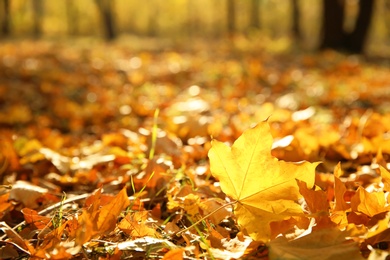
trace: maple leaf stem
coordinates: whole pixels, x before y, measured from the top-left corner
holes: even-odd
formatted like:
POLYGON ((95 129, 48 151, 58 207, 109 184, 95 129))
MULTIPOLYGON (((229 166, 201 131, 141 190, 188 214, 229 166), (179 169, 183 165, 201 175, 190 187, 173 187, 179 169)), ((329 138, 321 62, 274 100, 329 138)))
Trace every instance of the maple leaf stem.
POLYGON ((200 219, 194 223, 190 226, 186 228, 175 233, 177 237, 178 236, 182 236, 180 235, 185 232, 194 227, 204 220, 212 215, 218 211, 226 207, 237 203, 238 201, 236 200, 231 202, 230 202, 219 207, 208 214, 204 216, 200 219))

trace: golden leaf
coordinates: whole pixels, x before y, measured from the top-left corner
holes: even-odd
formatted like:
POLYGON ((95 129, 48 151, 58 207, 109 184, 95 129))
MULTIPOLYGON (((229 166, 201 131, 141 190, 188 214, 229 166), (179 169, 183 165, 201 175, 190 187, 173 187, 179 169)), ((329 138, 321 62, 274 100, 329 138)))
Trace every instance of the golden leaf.
POLYGON ((268 241, 270 237, 270 231, 269 222, 281 220, 287 217, 296 216, 302 214, 302 209, 296 202, 301 196, 295 179, 304 180, 310 189, 314 184, 315 172, 316 163, 303 162, 299 163, 292 163, 279 160, 271 155, 271 147, 273 141, 268 123, 265 121, 260 123, 255 127, 244 132, 235 142, 231 148, 223 143, 215 140, 212 141, 212 147, 209 152, 210 164, 211 173, 220 180, 220 185, 225 194, 237 201, 234 211, 238 219, 238 223, 247 230, 250 236, 255 240, 268 241))
POLYGON ((367 191, 363 188, 359 187, 355 195, 352 197, 351 202, 351 207, 353 211, 362 213, 368 216, 372 217, 377 214, 388 211, 390 206, 386 206, 386 201, 384 192, 373 192, 371 193, 367 191))

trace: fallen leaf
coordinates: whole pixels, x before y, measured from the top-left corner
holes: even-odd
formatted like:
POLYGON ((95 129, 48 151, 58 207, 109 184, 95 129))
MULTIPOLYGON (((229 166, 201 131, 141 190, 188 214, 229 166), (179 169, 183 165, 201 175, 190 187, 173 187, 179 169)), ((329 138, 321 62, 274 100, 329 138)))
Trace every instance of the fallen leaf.
POLYGON ((23 212, 24 218, 27 224, 33 224, 36 228, 41 229, 43 229, 48 226, 51 222, 51 218, 44 216, 40 216, 37 211, 27 208, 25 208, 21 210, 22 214, 23 212))
POLYGON ((386 191, 390 191, 390 173, 387 169, 380 165, 379 164, 380 174, 382 178, 382 182, 384 185, 384 190, 386 191))
POLYGON ((376 225, 375 225, 369 229, 366 235, 366 239, 365 243, 369 244, 374 245, 377 243, 384 241, 390 241, 390 227, 389 222, 390 224, 390 218, 388 214, 384 219, 379 220, 376 225))
POLYGON ((200 203, 200 207, 203 211, 203 215, 207 215, 213 212, 209 218, 214 224, 218 224, 224 219, 232 215, 225 207, 221 208, 224 203, 225 202, 221 200, 216 198, 210 198, 200 203))
POLYGON ((9 201, 9 193, 5 193, 5 194, 0 195, 0 220, 10 211, 14 208, 13 204, 9 201))
POLYGON ((310 189, 308 188, 306 183, 302 181, 298 180, 297 179, 297 183, 299 187, 299 191, 302 195, 304 198, 311 213, 316 213, 323 212, 327 214, 329 210, 329 205, 327 199, 327 194, 322 190, 321 189, 317 190, 310 189))
POLYGON ((351 207, 346 202, 344 198, 344 194, 346 193, 347 189, 345 185, 340 179, 341 175, 343 174, 340 163, 338 163, 334 170, 334 190, 335 196, 334 211, 344 211, 349 209, 351 207))
POLYGON ((345 237, 348 236, 348 231, 342 232, 337 228, 327 228, 325 229, 316 230, 307 235, 291 241, 289 241, 284 237, 279 237, 269 243, 269 259, 292 260, 328 260, 332 259, 336 260, 341 259, 365 259, 361 256, 357 242, 346 241, 345 237))
POLYGON ((237 235, 234 239, 229 239, 225 238, 221 239, 222 247, 222 249, 216 248, 210 248, 210 250, 215 258, 220 259, 238 259, 242 258, 245 254, 247 249, 251 243, 252 242, 253 242, 251 238, 247 236, 245 236, 243 240, 240 240, 237 235))
POLYGON ((101 189, 92 195, 92 203, 88 209, 83 211, 83 212, 79 218, 79 227, 76 231, 76 244, 81 245, 88 241, 92 238, 97 235, 101 235, 105 234, 114 229, 116 225, 117 219, 121 212, 128 207, 130 203, 126 191, 126 187, 124 187, 110 202, 100 207, 101 189))
POLYGON ((125 218, 121 220, 117 227, 121 230, 127 234, 131 235, 131 237, 136 238, 148 236, 153 237, 158 237, 159 235, 155 228, 153 228, 150 221, 148 221, 148 211, 136 211, 138 212, 134 212, 127 214, 125 218))
POLYGON ((166 239, 163 239, 151 237, 144 237, 142 238, 138 238, 118 243, 118 244, 107 246, 108 251, 109 250, 115 250, 113 249, 117 248, 120 250, 136 251, 143 252, 150 252, 148 253, 165 248, 176 249, 177 247, 175 244, 166 239))
POLYGON ((10 227, 4 222, 0 222, 0 228, 7 236, 12 242, 11 243, 26 253, 31 255, 35 253, 35 250, 33 246, 28 240, 24 240, 15 230, 10 227))
POLYGON ((163 260, 182 260, 183 258, 184 249, 182 248, 176 248, 178 249, 173 249, 167 252, 162 259, 163 260))
POLYGON ((265 121, 260 123, 252 129, 247 130, 236 140, 231 148, 221 142, 214 140, 212 142, 212 147, 209 152, 210 164, 210 169, 212 174, 219 179, 221 187, 225 194, 237 202, 234 208, 234 212, 238 219, 238 223, 247 230, 249 234, 254 240, 267 242, 270 238, 270 230, 269 223, 273 221, 283 220, 284 218, 299 215, 303 213, 301 207, 296 202, 301 196, 296 181, 298 179, 306 182, 309 187, 313 187, 314 183, 316 163, 303 162, 299 163, 295 163, 280 161, 271 155, 272 139, 268 123, 265 121))
POLYGON ((355 195, 352 197, 351 202, 351 207, 353 211, 363 213, 368 216, 372 217, 377 214, 388 211, 390 207, 390 206, 386 205, 386 201, 384 192, 371 192, 371 193, 367 191, 363 188, 359 187, 355 195))
POLYGON ((13 185, 11 190, 9 194, 9 200, 14 200, 22 203, 25 207, 32 208, 37 208, 38 206, 37 200, 43 196, 48 192, 48 189, 43 188, 39 186, 34 185, 26 181, 20 181, 22 180, 18 181, 13 185))

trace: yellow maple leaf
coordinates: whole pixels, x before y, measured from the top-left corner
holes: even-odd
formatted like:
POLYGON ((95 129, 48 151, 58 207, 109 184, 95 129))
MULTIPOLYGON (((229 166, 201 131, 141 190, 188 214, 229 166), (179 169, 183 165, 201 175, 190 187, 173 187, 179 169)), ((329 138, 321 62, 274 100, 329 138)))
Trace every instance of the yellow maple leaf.
POLYGON ((296 202, 301 196, 295 179, 303 180, 309 188, 314 187, 315 169, 318 164, 306 162, 296 163, 281 161, 271 155, 271 147, 273 141, 268 123, 265 121, 260 123, 255 127, 244 132, 234 143, 232 147, 229 147, 225 144, 216 140, 212 140, 212 146, 209 152, 210 168, 213 175, 219 179, 221 187, 224 193, 236 201, 234 210, 239 224, 246 229, 251 237, 255 240, 267 242, 271 233, 269 223, 273 221, 283 220, 284 218, 302 214, 302 209, 296 202))

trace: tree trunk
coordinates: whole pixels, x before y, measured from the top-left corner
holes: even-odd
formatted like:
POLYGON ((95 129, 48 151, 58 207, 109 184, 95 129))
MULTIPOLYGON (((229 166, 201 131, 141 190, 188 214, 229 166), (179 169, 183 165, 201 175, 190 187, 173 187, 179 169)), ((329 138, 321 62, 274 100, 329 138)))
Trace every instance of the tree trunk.
POLYGON ((260 18, 259 14, 260 0, 251 0, 250 9, 250 25, 251 27, 256 29, 260 29, 260 18))
POLYGON ((152 2, 152 6, 150 7, 150 11, 148 19, 148 23, 147 27, 148 36, 154 37, 157 35, 158 29, 157 19, 159 10, 159 7, 157 2, 152 2))
POLYGON ((227 0, 227 28, 228 34, 229 36, 233 36, 235 32, 235 19, 236 21, 235 5, 234 0, 227 0))
POLYGON ((373 11, 374 1, 372 0, 359 0, 359 14, 357 18, 354 30, 349 34, 347 36, 347 48, 350 52, 357 53, 361 53, 363 50, 366 38, 371 21, 373 11))
POLYGON ((301 33, 299 23, 300 12, 299 7, 299 0, 292 0, 292 30, 293 34, 296 39, 300 39, 301 37, 301 33))
POLYGON ((37 38, 41 36, 42 34, 42 26, 43 8, 43 0, 34 0, 32 1, 33 9, 33 36, 37 38))
POLYGON ((113 7, 114 1, 115 0, 95 0, 96 3, 98 8, 103 22, 103 26, 105 31, 105 38, 108 40, 113 40, 116 36, 114 21, 113 10, 112 5, 113 7))
POLYGON ((1 29, 1 35, 4 37, 6 37, 10 35, 10 0, 2 0, 1 2, 0 11, 1 29))
POLYGON ((344 0, 323 0, 323 38, 321 46, 321 49, 325 49, 329 48, 334 49, 341 49, 344 47, 345 35, 343 28, 344 12, 344 0))
POLYGON ((323 40, 321 45, 321 49, 331 48, 332 49, 340 50, 352 53, 362 53, 370 24, 373 12, 374 0, 359 0, 359 13, 357 17, 354 30, 350 33, 345 32, 343 28, 344 12, 344 0, 323 0, 324 9, 323 26, 323 40))
POLYGON ((71 35, 76 35, 78 34, 78 30, 79 16, 77 6, 76 8, 74 0, 67 0, 66 7, 67 17, 67 21, 68 33, 71 35))

